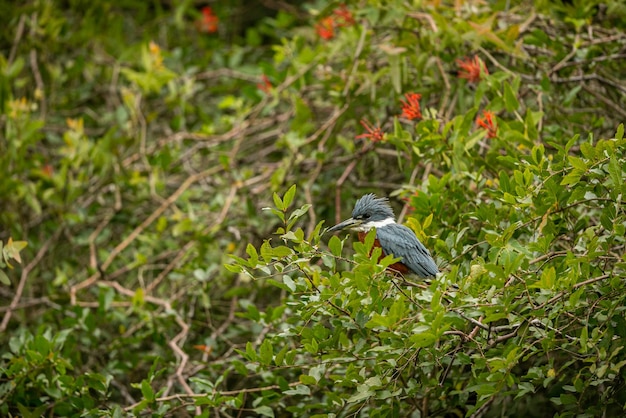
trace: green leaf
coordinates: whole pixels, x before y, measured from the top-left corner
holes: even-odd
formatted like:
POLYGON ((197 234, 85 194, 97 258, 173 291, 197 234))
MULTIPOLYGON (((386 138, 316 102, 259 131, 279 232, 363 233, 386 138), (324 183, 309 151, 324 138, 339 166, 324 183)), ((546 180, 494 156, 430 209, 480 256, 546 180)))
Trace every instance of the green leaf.
POLYGON ((261 364, 266 365, 266 366, 272 364, 273 352, 272 344, 269 339, 265 339, 261 345, 259 349, 259 357, 261 364))
POLYGON ((285 206, 283 202, 277 193, 273 193, 273 198, 275 206, 277 209, 284 212, 285 210, 285 206))
POLYGON ((5 76, 9 79, 16 77, 17 77, 22 70, 24 66, 25 61, 24 61, 23 57, 18 57, 5 71, 5 76))
POLYGON ((429 331, 421 332, 422 333, 415 334, 410 337, 410 341, 412 342, 414 347, 419 348, 428 347, 434 345, 437 340, 437 338, 435 334, 429 331))
POLYGON ((464 149, 466 152, 472 149, 480 140, 484 138, 486 134, 485 130, 481 129, 472 133, 466 140, 466 142, 464 146, 464 149))
POLYGON ((625 180, 622 175, 623 174, 622 169, 615 156, 611 155, 608 168, 612 184, 612 192, 613 196, 617 196, 621 194, 621 191, 625 180))
POLYGON ((261 244, 260 251, 259 250, 260 254, 261 257, 264 262, 268 263, 272 260, 273 250, 270 243, 269 244, 269 240, 263 240, 265 241, 261 244))
POLYGON ((310 388, 307 386, 298 384, 294 389, 291 389, 283 391, 284 394, 289 395, 303 395, 307 396, 311 394, 310 388))
POLYGON ((343 242, 337 236, 333 235, 330 239, 328 243, 329 248, 332 254, 336 257, 337 257, 341 256, 343 247, 343 242))
POLYGON ((299 380, 302 384, 307 385, 313 385, 317 384, 317 380, 313 377, 308 375, 300 375, 299 378, 299 380))
POLYGON ((33 347, 37 352, 45 356, 49 355, 53 348, 53 347, 49 339, 45 335, 36 335, 34 340, 33 347))
POLYGON ((505 107, 508 112, 513 112, 519 108, 519 102, 516 96, 517 96, 516 92, 513 90, 512 85, 505 81, 504 86, 504 97, 505 107))
POLYGON ((277 353, 274 359, 274 362, 276 366, 282 366, 284 361, 285 355, 289 349, 289 345, 284 345, 282 349, 277 353))
POLYGON ((619 124, 614 138, 618 140, 620 140, 623 138, 624 134, 624 124, 622 123, 620 124, 619 124))
POLYGON ((285 213, 281 211, 274 208, 272 208, 266 207, 261 209, 264 211, 269 211, 281 219, 282 222, 285 222, 285 213))
POLYGON ((18 402, 17 406, 20 412, 20 416, 24 418, 39 418, 46 415, 44 413, 49 406, 45 403, 31 410, 25 406, 18 402))
MULTIPOLYGON (((538 138, 537 121, 541 119, 542 112, 534 112, 529 108, 526 113, 524 120, 525 132, 525 138, 531 141, 536 141, 538 138)), ((532 144, 528 143, 526 145, 530 146, 532 144)))
POLYGON ((556 272, 554 267, 550 266, 542 271, 540 280, 530 285, 529 284, 529 288, 537 288, 549 290, 554 288, 556 280, 556 272))
POLYGON ((400 54, 388 54, 388 59, 390 74, 392 85, 396 93, 401 93, 402 89, 402 63, 400 54))
POLYGON ((301 217, 308 212, 309 208, 313 205, 309 204, 306 204, 301 207, 297 209, 296 209, 290 214, 289 219, 290 221, 299 219, 301 217))
POLYGON ((579 134, 576 134, 566 143, 564 151, 565 151, 565 153, 569 152, 569 151, 574 145, 579 140, 580 136, 579 134))
POLYGON ((310 353, 315 355, 318 354, 319 348, 319 346, 317 341, 314 337, 313 339, 311 339, 310 343, 305 343, 304 346, 305 350, 306 350, 310 353))
POLYGON ((281 234, 281 238, 287 240, 292 241, 298 243, 302 242, 304 238, 303 239, 304 234, 302 230, 300 229, 299 229, 295 231, 289 231, 282 235, 281 234))
POLYGON ((11 282, 9 278, 3 270, 0 270, 0 283, 1 283, 8 286, 12 283, 11 282))
POLYGON ((146 400, 150 402, 154 401, 155 397, 154 391, 150 383, 147 379, 143 379, 141 383, 141 391, 144 398, 146 400))
POLYGON ((422 230, 426 230, 431 224, 433 219, 433 213, 430 213, 424 220, 422 224, 422 230))
POLYGON ((272 248, 272 256, 275 258, 281 259, 287 257, 291 255, 293 255, 293 251, 291 248, 284 246, 280 245, 282 246, 277 246, 272 248))
POLYGON ((512 192, 512 188, 510 178, 506 172, 506 171, 502 170, 500 173, 499 178, 499 182, 500 188, 503 192, 508 193, 512 192))
POLYGON ((573 156, 568 156, 568 159, 570 163, 573 167, 582 171, 583 172, 585 172, 588 168, 587 164, 581 159, 577 157, 573 156))
POLYGON ((292 278, 291 277, 287 275, 283 275, 283 282, 288 288, 291 292, 295 292, 296 290, 296 285, 292 278))
POLYGON ((263 416, 273 418, 275 417, 273 410, 268 406, 263 405, 255 408, 254 407, 253 412, 254 412, 260 416, 263 416))
POLYGON ((248 264, 251 267, 255 267, 258 263, 258 254, 255 247, 250 243, 249 242, 246 248, 246 253, 249 255, 248 264))
POLYGON ((284 281, 279 281, 270 278, 265 281, 268 284, 279 288, 284 290, 288 292, 293 292, 293 291, 284 281))
POLYGON ((574 169, 562 179, 560 185, 572 185, 577 184, 584 173, 577 169, 574 169))
POLYGON ((232 273, 243 273, 243 267, 237 264, 224 264, 224 268, 232 273))
POLYGON ((283 198, 283 205, 284 209, 287 209, 291 204, 292 203, 295 196, 296 190, 296 186, 294 183, 288 190, 285 194, 283 198))
POLYGON ((20 263, 22 262, 20 252, 23 249, 27 246, 27 241, 13 241, 10 236, 7 242, 2 249, 2 252, 6 261, 13 259, 20 263))
POLYGON ((362 401, 371 397, 375 395, 375 393, 372 389, 370 385, 366 384, 362 384, 357 387, 357 392, 350 397, 346 402, 349 403, 354 403, 362 401))
POLYGON ((367 233, 363 243, 365 247, 366 251, 369 251, 373 248, 374 242, 376 238, 376 232, 374 228, 367 233))
POLYGON ((587 343, 588 341, 588 330, 587 326, 583 326, 582 330, 581 331, 580 340, 581 352, 583 353, 587 353, 588 349, 587 343))
POLYGON ((246 343, 246 347, 245 354, 249 361, 257 361, 258 357, 256 352, 253 346, 252 342, 249 341, 246 343))

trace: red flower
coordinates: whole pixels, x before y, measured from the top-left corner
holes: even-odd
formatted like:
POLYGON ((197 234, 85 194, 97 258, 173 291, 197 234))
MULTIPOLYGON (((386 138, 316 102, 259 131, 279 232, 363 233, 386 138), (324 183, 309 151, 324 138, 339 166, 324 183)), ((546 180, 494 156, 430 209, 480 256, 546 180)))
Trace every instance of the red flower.
POLYGON ((362 126, 366 129, 367 133, 356 136, 356 139, 367 138, 374 142, 379 142, 384 140, 384 133, 379 126, 374 127, 370 122, 363 118, 360 122, 362 126))
POLYGON ((401 197, 401 201, 402 200, 406 203, 407 207, 407 211, 410 213, 414 211, 415 211, 415 207, 411 204, 412 197, 417 197, 419 193, 419 191, 415 191, 411 196, 407 197, 401 197))
POLYGON ((476 54, 473 59, 471 58, 467 58, 464 60, 457 59, 456 61, 459 66, 458 75, 459 78, 466 79, 471 83, 476 83, 485 75, 490 75, 485 64, 476 54))
POLYGON ((261 76, 262 80, 261 82, 257 84, 257 87, 262 91, 266 93, 269 93, 273 87, 268 77, 264 74, 261 76))
POLYGON ((322 38, 328 40, 334 38, 334 31, 335 23, 333 17, 326 17, 316 24, 315 28, 318 35, 322 38))
POLYGON ((493 138, 497 137, 497 126, 495 123, 495 117, 492 111, 483 111, 483 117, 478 116, 476 119, 476 124, 487 131, 487 138, 493 138))
POLYGON ((334 10, 333 13, 335 16, 335 22, 337 26, 342 27, 353 26, 356 22, 351 12, 347 8, 346 4, 341 4, 340 7, 334 10))
POLYGON ((421 95, 416 93, 406 93, 405 96, 408 101, 401 100, 402 104, 402 116, 403 116, 410 120, 417 119, 421 119, 422 117, 419 100, 421 99, 421 95))
POLYGON ((219 19, 213 12, 211 8, 207 6, 202 9, 202 14, 203 16, 199 23, 199 30, 203 32, 209 33, 213 33, 217 32, 219 19))
POLYGON ((50 178, 53 176, 54 170, 51 164, 45 164, 42 168, 42 172, 45 176, 50 178))
POLYGON ((193 348, 199 350, 208 354, 211 354, 212 350, 212 346, 202 345, 193 345, 193 348))
POLYGON ((341 4, 337 9, 333 10, 332 15, 321 19, 315 26, 317 34, 322 38, 328 40, 334 38, 335 34, 335 29, 341 27, 353 26, 356 22, 351 12, 347 8, 345 4, 341 4))

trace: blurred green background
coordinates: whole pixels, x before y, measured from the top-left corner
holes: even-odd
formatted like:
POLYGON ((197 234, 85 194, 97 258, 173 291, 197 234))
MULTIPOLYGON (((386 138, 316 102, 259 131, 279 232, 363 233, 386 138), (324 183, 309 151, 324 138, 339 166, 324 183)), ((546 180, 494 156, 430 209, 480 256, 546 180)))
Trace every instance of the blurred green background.
POLYGON ((0 242, 0 416, 253 416, 570 417, 622 416, 625 403, 625 212, 626 6, 620 1, 281 1, 42 1, 0 2, 0 242), (322 236, 323 229, 348 216, 357 198, 370 191, 389 198, 400 221, 410 226, 433 254, 443 273, 435 280, 412 286, 384 271, 390 260, 370 256, 370 247, 344 235, 322 236))

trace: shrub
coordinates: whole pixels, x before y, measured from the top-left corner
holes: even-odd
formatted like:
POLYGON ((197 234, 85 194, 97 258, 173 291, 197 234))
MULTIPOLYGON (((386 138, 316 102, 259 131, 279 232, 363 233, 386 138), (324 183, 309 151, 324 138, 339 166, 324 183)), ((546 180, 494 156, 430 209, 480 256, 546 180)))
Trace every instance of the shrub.
POLYGON ((0 363, 0 414, 29 416, 216 415, 235 416, 616 416, 624 412, 624 264, 626 223, 623 200, 625 172, 623 43, 625 10, 620 2, 587 2, 585 6, 537 2, 465 3, 349 2, 281 3, 277 10, 228 0, 196 10, 190 2, 101 1, 88 3, 33 2, 3 8, 7 29, 1 36, 0 91, 2 137, 0 143, 0 238, 5 244, 0 268, 3 354, 0 363), (391 256, 379 261, 371 233, 363 244, 345 235, 327 236, 324 229, 352 209, 355 199, 368 191, 390 196, 399 217, 433 253, 443 273, 431 281, 403 280, 386 272, 391 256))

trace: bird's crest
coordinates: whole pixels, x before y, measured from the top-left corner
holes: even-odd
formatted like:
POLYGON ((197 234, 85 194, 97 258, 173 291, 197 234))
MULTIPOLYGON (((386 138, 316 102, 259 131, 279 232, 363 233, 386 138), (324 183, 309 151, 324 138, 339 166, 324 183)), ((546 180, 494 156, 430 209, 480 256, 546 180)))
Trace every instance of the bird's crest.
POLYGON ((395 220, 395 216, 387 198, 383 197, 379 199, 374 193, 363 195, 356 203, 351 217, 356 218, 363 214, 376 215, 381 219, 391 218, 395 220))

